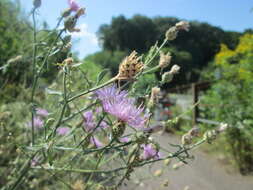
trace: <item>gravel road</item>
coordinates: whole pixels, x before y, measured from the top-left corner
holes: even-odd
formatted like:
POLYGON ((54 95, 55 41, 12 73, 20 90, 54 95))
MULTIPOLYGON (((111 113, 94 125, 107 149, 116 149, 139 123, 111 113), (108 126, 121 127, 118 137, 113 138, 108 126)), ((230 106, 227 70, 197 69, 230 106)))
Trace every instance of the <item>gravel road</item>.
MULTIPOLYGON (((158 162, 150 166, 146 166, 142 168, 136 169, 135 174, 133 174, 130 181, 126 183, 126 186, 122 187, 121 190, 253 190, 253 176, 242 177, 239 173, 233 172, 228 172, 222 163, 218 159, 213 156, 211 156, 198 149, 191 152, 196 158, 188 163, 190 164, 181 166, 180 168, 176 170, 172 169, 172 166, 177 162, 174 160, 167 166, 162 162, 158 162), (154 173, 158 170, 162 170, 163 171, 161 177, 154 177, 154 173)), ((169 147, 168 142, 172 143, 176 143, 180 140, 178 138, 166 133, 162 135, 158 135, 155 137, 162 146, 169 147)))

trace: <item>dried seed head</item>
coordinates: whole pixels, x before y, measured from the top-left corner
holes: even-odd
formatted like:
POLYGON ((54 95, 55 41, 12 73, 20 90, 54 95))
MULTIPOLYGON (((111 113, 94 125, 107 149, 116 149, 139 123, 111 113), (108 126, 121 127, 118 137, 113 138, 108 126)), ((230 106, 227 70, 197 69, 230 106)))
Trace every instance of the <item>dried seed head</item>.
POLYGON ((167 40, 171 41, 175 39, 176 39, 178 32, 178 30, 176 26, 172 26, 174 27, 169 28, 166 33, 165 35, 167 40))
POLYGON ((170 64, 172 56, 171 55, 169 51, 167 54, 165 54, 162 52, 160 53, 160 57, 159 64, 160 68, 164 68, 168 66, 170 64))
POLYGON ((73 189, 76 190, 85 190, 86 188, 86 186, 82 180, 77 180, 72 186, 73 189))
POLYGON ((152 97, 157 100, 160 98, 161 89, 158 87, 153 87, 151 91, 151 97, 152 97))
POLYGON ((160 96, 161 91, 160 88, 156 87, 153 87, 151 91, 151 96, 149 100, 148 107, 151 108, 157 103, 159 102, 160 96))
POLYGON ((141 57, 138 57, 136 51, 133 51, 132 53, 123 60, 119 67, 119 72, 117 76, 118 79, 121 80, 127 80, 132 79, 143 69, 144 65, 142 61, 141 62, 141 57))
POLYGON ((70 58, 65 59, 64 62, 66 65, 72 65, 74 61, 72 57, 68 57, 70 58))
POLYGON ((170 71, 169 72, 165 72, 162 76, 162 81, 161 79, 162 84, 171 82, 174 76, 174 75, 178 73, 180 69, 180 66, 176 65, 173 65, 170 71))
POLYGON ((189 31, 190 26, 189 22, 183 21, 181 21, 176 24, 176 28, 179 30, 182 30, 189 31))
POLYGON ((180 66, 176 65, 175 66, 174 64, 169 72, 173 75, 178 74, 179 70, 180 70, 180 66))
POLYGON ((189 23, 185 21, 181 21, 177 23, 176 24, 176 25, 168 29, 165 35, 167 40, 171 41, 172 40, 176 39, 178 32, 178 31, 182 30, 189 31, 189 27, 190 27, 189 23))

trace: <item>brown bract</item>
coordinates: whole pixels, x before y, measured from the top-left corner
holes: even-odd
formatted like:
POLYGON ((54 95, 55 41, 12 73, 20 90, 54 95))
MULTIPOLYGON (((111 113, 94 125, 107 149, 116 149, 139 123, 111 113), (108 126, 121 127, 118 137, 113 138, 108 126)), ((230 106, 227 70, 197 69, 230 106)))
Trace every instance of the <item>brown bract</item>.
POLYGON ((119 67, 119 72, 117 76, 117 79, 122 80, 130 80, 134 78, 139 72, 141 72, 144 66, 143 61, 142 63, 140 55, 139 58, 136 51, 133 51, 132 53, 123 60, 119 67))

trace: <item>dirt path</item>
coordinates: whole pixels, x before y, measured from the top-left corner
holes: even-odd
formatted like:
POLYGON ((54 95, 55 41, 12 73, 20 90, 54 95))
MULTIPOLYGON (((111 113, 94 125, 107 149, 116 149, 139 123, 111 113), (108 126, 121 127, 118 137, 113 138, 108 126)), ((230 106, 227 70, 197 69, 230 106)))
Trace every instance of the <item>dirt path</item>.
MULTIPOLYGON (((231 174, 226 171, 223 165, 215 158, 199 150, 191 151, 195 157, 194 161, 190 161, 188 165, 185 165, 176 170, 172 169, 172 167, 176 160, 174 160, 168 167, 162 162, 158 162, 151 166, 145 166, 144 168, 140 168, 136 170, 135 174, 131 177, 131 181, 127 182, 127 186, 123 187, 122 186, 122 190, 253 190, 253 177, 243 177, 239 174, 231 174), (158 177, 154 177, 153 175, 155 171, 160 169, 164 170, 162 176, 158 177), (163 186, 164 182, 168 184, 167 187, 163 186)), ((159 139, 160 144, 165 147, 169 147, 168 142, 173 143, 177 143, 179 138, 166 134, 165 134, 154 137, 159 139)))

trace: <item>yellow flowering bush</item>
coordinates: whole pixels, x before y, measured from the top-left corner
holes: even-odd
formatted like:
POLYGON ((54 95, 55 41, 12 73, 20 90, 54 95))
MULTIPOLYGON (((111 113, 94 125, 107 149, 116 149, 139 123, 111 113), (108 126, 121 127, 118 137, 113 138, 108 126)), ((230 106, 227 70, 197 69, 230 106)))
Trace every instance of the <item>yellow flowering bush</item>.
POLYGON ((206 118, 207 117, 214 120, 226 122, 232 126, 226 136, 227 147, 235 162, 242 173, 247 173, 253 171, 253 142, 252 138, 253 132, 253 85, 252 87, 253 79, 253 34, 245 34, 240 38, 238 46, 233 50, 229 49, 226 45, 222 44, 219 52, 215 57, 214 63, 216 72, 212 71, 210 80, 214 79, 216 73, 218 72, 220 77, 212 87, 204 98, 204 100, 210 104, 221 105, 216 107, 214 106, 205 109, 206 118))

